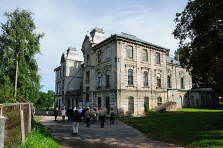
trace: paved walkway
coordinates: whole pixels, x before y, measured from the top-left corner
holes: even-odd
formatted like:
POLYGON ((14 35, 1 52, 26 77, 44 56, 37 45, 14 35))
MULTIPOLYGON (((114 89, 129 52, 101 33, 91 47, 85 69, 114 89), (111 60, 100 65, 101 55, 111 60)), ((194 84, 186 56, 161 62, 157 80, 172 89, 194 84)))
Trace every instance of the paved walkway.
POLYGON ((60 144, 62 148, 177 148, 175 145, 163 143, 164 142, 155 141, 147 138, 141 133, 135 129, 126 125, 119 121, 116 121, 115 125, 110 125, 106 121, 105 128, 100 128, 100 127, 99 123, 91 124, 90 128, 87 128, 83 122, 81 122, 79 130, 79 134, 77 136, 73 136, 72 133, 72 123, 67 121, 63 122, 60 117, 58 121, 54 121, 53 117, 51 116, 44 116, 40 122, 46 127, 57 140, 59 140, 60 144))

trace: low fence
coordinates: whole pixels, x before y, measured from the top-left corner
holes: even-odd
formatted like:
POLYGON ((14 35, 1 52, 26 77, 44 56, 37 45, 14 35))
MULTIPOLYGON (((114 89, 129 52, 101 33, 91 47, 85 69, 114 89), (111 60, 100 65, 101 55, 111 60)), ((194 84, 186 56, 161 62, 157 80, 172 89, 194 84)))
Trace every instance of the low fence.
POLYGON ((35 110, 35 115, 38 116, 53 116, 54 115, 54 111, 50 110, 51 111, 39 110, 35 110))
POLYGON ((32 112, 33 105, 29 103, 13 103, 11 104, 0 104, 0 117, 1 115, 0 129, 2 128, 1 132, 0 130, 0 148, 2 148, 1 146, 4 142, 4 148, 12 148, 19 147, 20 144, 25 141, 25 138, 31 130, 31 126, 32 112), (5 126, 4 124, 5 122, 5 126))

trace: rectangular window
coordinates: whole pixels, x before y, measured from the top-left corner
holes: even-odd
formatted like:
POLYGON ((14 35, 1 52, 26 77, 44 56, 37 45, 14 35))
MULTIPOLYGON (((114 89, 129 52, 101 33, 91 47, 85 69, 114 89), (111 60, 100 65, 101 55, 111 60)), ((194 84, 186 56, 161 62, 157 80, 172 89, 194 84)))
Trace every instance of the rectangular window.
POLYGON ((128 71, 128 85, 133 85, 133 71, 134 70, 130 69, 128 71))
POLYGON ((102 60, 102 53, 100 49, 97 53, 98 55, 97 54, 98 59, 98 63, 100 63, 102 60))
POLYGON ((127 57, 131 59, 133 59, 133 46, 127 46, 127 57))
POLYGON ((143 51, 142 56, 142 60, 144 61, 148 61, 148 50, 147 49, 143 49, 142 53, 143 51))
POLYGON ((88 87, 86 87, 86 102, 89 102, 89 92, 90 88, 88 87))
POLYGON ((63 76, 65 76, 66 75, 65 70, 65 66, 63 66, 62 70, 63 68, 63 76))
POLYGON ((171 77, 169 75, 167 78, 167 84, 168 88, 169 88, 173 87, 171 85, 171 77))
POLYGON ((101 107, 101 97, 98 97, 98 107, 101 107))
POLYGON ((110 78, 109 74, 106 74, 106 87, 110 87, 110 78))
POLYGON ((89 55, 87 55, 87 57, 86 62, 88 66, 89 63, 89 55))
POLYGON ((86 83, 87 85, 90 81, 90 71, 87 71, 86 74, 86 83))
POLYGON ((97 86, 99 88, 101 88, 102 84, 102 76, 100 74, 98 75, 97 86))
POLYGON ((159 97, 157 99, 157 104, 158 106, 162 104, 162 99, 163 98, 159 97))
POLYGON ((182 89, 186 88, 184 86, 184 78, 179 79, 181 80, 181 89, 182 89))
POLYGON ((157 52, 155 55, 155 62, 156 64, 160 64, 160 53, 157 52))

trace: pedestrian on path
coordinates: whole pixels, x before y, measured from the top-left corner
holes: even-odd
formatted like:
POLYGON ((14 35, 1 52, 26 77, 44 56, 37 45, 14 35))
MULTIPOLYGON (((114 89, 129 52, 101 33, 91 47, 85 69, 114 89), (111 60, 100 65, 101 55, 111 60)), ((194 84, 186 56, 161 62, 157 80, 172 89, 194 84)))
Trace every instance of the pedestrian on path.
POLYGON ((63 122, 65 120, 66 112, 65 106, 61 111, 62 117, 63 122))
POLYGON ((59 113, 58 108, 55 108, 54 112, 55 120, 56 122, 57 118, 57 117, 59 113))
POLYGON ((74 112, 74 116, 73 119, 74 117, 73 130, 73 134, 76 135, 78 134, 79 123, 81 122, 81 115, 76 109, 74 112))
POLYGON ((115 119, 115 113, 113 109, 114 108, 111 108, 110 115, 110 125, 114 125, 115 119))
POLYGON ((87 108, 85 113, 85 117, 86 127, 90 127, 90 123, 91 113, 89 109, 90 108, 87 108))
POLYGON ((99 112, 99 117, 101 128, 104 128, 104 126, 106 115, 106 111, 102 109, 100 109, 99 112))

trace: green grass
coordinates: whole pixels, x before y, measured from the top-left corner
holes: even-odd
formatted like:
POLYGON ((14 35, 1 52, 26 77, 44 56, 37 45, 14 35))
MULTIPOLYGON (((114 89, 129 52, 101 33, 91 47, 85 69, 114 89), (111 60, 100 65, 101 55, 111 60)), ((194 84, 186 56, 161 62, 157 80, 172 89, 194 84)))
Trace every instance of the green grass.
POLYGON ((26 139, 26 142, 20 147, 23 148, 59 148, 59 146, 58 142, 54 139, 53 138, 45 128, 38 122, 34 120, 33 120, 32 124, 33 128, 31 132, 26 139))
POLYGON ((173 143, 181 146, 194 147, 223 148, 223 110, 219 110, 197 109, 181 109, 177 111, 168 112, 164 113, 149 112, 147 116, 143 117, 135 117, 131 119, 122 120, 126 123, 136 128, 147 135, 148 137, 162 141, 173 143))

